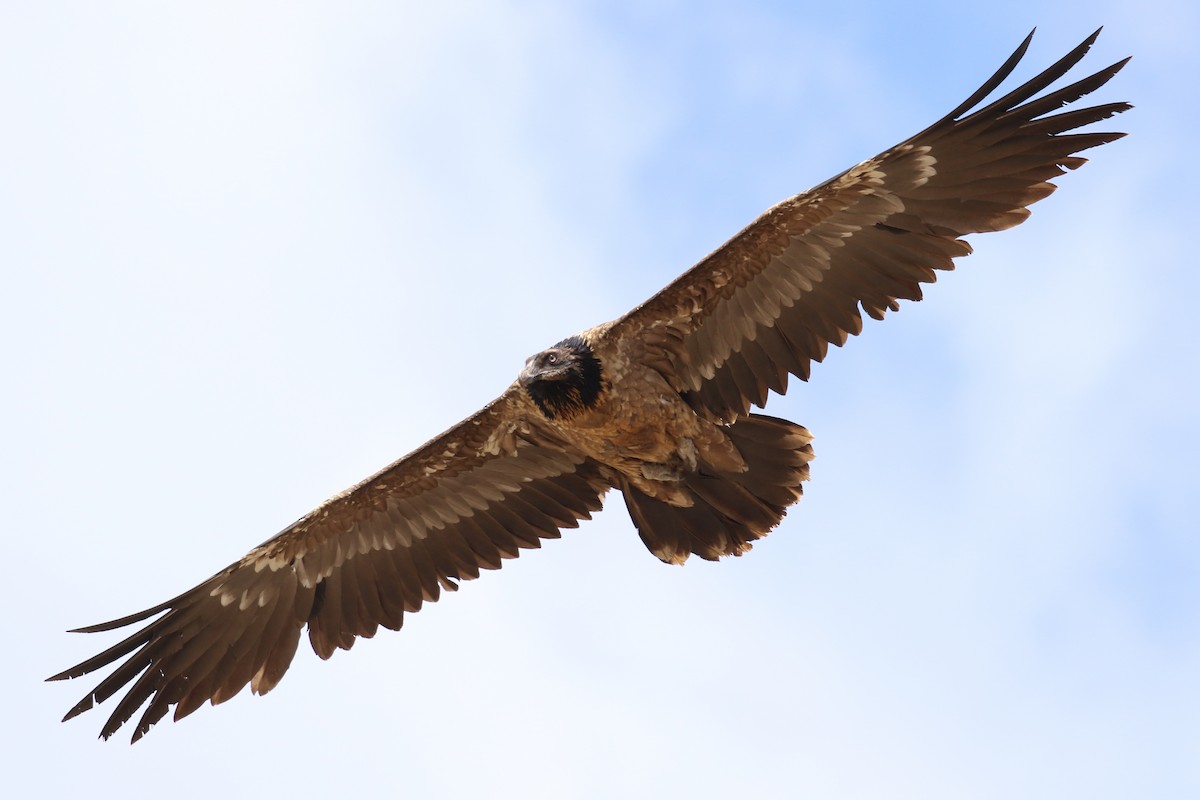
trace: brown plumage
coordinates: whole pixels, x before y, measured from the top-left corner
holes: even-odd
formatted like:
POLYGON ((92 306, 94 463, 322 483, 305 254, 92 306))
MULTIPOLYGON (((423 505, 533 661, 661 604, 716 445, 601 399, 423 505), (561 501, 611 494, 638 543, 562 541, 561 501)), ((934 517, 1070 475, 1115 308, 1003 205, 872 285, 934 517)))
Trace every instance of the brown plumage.
POLYGON ((749 412, 786 388, 789 374, 808 379, 810 363, 861 330, 860 309, 879 319, 901 299, 920 300, 922 284, 972 250, 962 235, 1010 228, 1029 216, 1028 206, 1055 191, 1050 180, 1084 163, 1078 152, 1118 139, 1123 133, 1067 132, 1127 110, 1125 102, 1059 111, 1105 84, 1125 61, 1034 100, 1079 61, 1095 39, 1096 33, 1051 68, 988 106, 971 111, 1007 77, 1030 44, 1028 38, 985 85, 954 111, 918 135, 815 188, 780 203, 644 304, 621 318, 565 340, 528 360, 517 381, 486 408, 370 478, 331 499, 230 566, 179 596, 139 613, 80 631, 109 631, 157 618, 100 654, 50 678, 76 678, 115 663, 118 667, 66 714, 68 719, 125 690, 100 734, 106 739, 146 704, 133 735, 134 742, 173 707, 175 719, 234 696, 248 683, 257 694, 273 689, 288 668, 305 626, 314 651, 323 659, 384 627, 398 630, 407 614, 469 580, 591 516, 610 487, 620 490, 647 548, 667 563, 740 554, 776 526, 799 496, 812 454, 808 431, 793 423, 749 412))

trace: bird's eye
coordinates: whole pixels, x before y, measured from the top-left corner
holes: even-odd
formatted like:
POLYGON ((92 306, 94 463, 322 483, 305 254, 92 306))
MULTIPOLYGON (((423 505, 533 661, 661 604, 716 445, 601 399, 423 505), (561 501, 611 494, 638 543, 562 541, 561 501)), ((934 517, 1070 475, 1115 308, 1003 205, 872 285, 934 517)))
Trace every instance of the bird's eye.
POLYGON ((546 364, 555 364, 558 362, 558 358, 557 354, 553 353, 549 353, 546 357, 546 364))

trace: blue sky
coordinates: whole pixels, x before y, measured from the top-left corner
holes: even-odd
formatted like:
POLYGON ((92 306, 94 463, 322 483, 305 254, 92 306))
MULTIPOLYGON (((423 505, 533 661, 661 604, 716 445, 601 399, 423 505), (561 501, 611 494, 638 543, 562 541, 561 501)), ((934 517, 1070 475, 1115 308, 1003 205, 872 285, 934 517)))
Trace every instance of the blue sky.
POLYGON ((1191 3, 1006 3, 1001 11, 954 4, 627 3, 299 4, 60 4, 0 4, 0 206, 5 284, 0 330, 11 389, 2 396, 10 615, 5 738, 8 784, 20 796, 210 797, 230 792, 478 797, 798 796, 840 798, 1182 797, 1200 792, 1200 573, 1195 456, 1200 438, 1194 255, 1197 12, 1191 3), (116 640, 61 631, 148 607, 196 583, 323 500, 461 419, 503 390, 531 352, 636 305, 770 206, 917 132, 968 96, 1036 24, 1040 29, 1018 78, 1050 64, 1102 23, 1107 27, 1083 69, 1136 58, 1099 98, 1138 106, 1110 126, 1133 135, 1099 151, 1017 230, 973 240, 977 251, 915 304, 873 325, 767 410, 811 428, 817 455, 804 501, 746 558, 670 569, 645 552, 618 498, 592 522, 410 618, 401 634, 385 633, 323 663, 303 648, 279 689, 159 726, 136 747, 94 740, 110 704, 64 726, 57 720, 92 684, 40 682, 116 640))

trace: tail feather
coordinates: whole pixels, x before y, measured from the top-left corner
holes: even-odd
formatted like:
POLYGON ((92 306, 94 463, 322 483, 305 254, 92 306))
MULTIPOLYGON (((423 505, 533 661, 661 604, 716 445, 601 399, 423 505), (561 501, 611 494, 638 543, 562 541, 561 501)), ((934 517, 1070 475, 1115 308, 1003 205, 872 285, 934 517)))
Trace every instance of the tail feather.
POLYGON ((808 462, 812 460, 811 435, 801 426, 788 421, 763 415, 751 415, 733 422, 725 431, 741 454, 747 466, 746 472, 725 472, 702 463, 700 470, 683 479, 695 502, 690 507, 678 507, 649 497, 626 482, 621 486, 631 516, 645 544, 657 557, 668 563, 682 564, 693 553, 709 561, 728 555, 740 555, 750 549, 753 541, 764 536, 780 522, 789 506, 797 501, 802 493, 801 483, 809 476, 808 462))

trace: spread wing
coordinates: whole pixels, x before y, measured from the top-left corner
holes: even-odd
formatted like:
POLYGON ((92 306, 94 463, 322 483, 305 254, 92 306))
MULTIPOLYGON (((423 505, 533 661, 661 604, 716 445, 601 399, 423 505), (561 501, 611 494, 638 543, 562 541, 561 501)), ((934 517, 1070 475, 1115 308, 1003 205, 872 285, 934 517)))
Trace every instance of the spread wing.
POLYGON ((807 380, 812 361, 822 361, 830 343, 840 345, 862 329, 860 309, 878 320, 901 299, 920 300, 920 284, 935 281, 935 270, 952 270, 954 259, 972 251, 961 235, 1010 228, 1029 217, 1027 206, 1051 194, 1056 187, 1048 181, 1086 162, 1076 153, 1122 137, 1123 133, 1066 133, 1131 108, 1124 102, 1063 111, 1058 110, 1104 85, 1128 59, 1039 98, 1033 98, 1076 65, 1096 38, 1099 30, 1052 67, 1005 96, 972 112, 1011 72, 1026 51, 1033 34, 974 95, 927 130, 819 186, 776 205, 692 269, 613 325, 608 336, 637 336, 647 348, 646 357, 699 412, 727 422, 748 412, 750 404, 765 405, 768 389, 784 393, 789 373, 807 380))
POLYGON ((527 414, 530 405, 515 386, 481 411, 365 481, 331 499, 236 562, 194 588, 162 604, 122 619, 79 629, 80 633, 109 631, 162 615, 114 646, 50 679, 76 678, 120 661, 119 666, 66 714, 68 720, 128 687, 101 732, 107 739, 149 699, 132 738, 135 742, 174 705, 176 721, 207 702, 222 703, 250 683, 254 692, 265 693, 276 685, 290 665, 305 625, 315 653, 326 659, 338 648, 349 649, 357 636, 372 637, 379 626, 399 630, 405 614, 438 599, 440 590, 457 590, 456 579, 476 579, 481 569, 498 569, 503 558, 516 558, 520 548, 534 548, 598 510, 609 483, 603 467, 562 444, 527 414))

